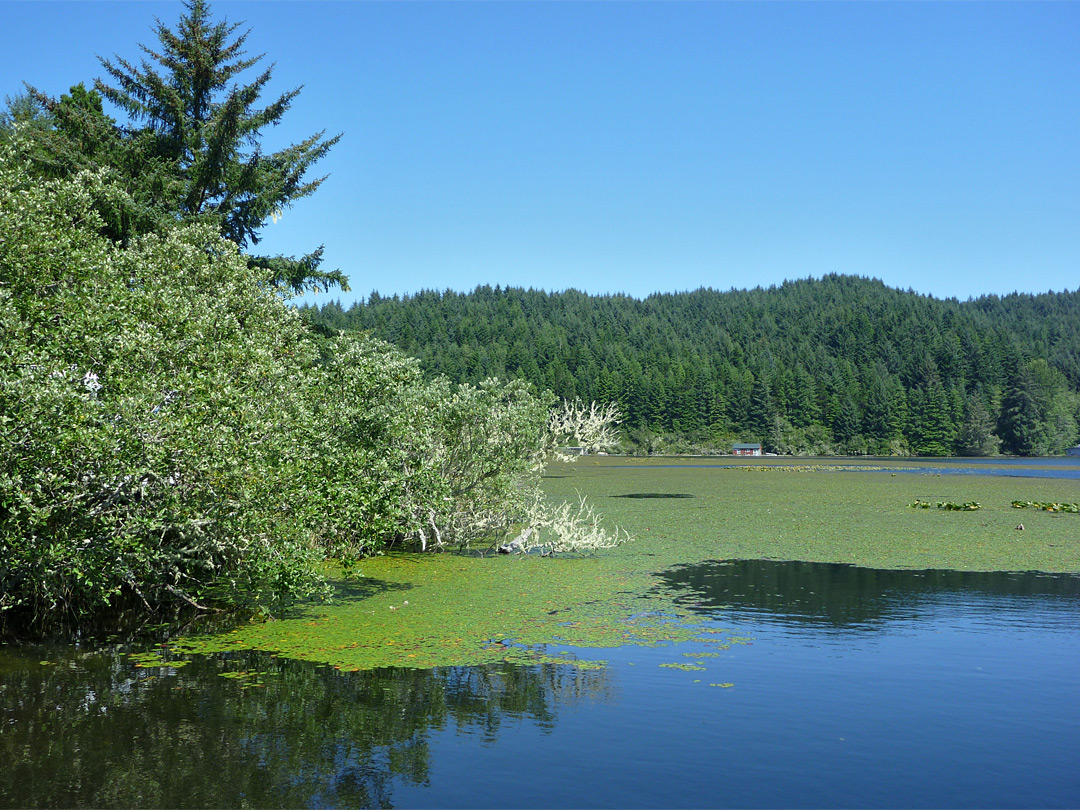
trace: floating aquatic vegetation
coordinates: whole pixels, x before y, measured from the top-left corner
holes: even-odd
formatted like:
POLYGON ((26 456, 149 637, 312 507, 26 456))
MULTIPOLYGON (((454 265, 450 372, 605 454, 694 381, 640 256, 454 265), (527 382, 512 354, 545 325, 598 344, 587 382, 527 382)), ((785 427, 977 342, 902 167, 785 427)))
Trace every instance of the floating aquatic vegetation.
POLYGON ((1011 505, 1015 508, 1031 508, 1051 512, 1069 513, 1080 514, 1080 503, 1039 502, 1031 501, 1022 501, 1014 500, 1011 505))
MULTIPOLYGON (((893 478, 853 471, 837 471, 835 475, 796 475, 772 466, 775 476, 746 476, 736 470, 632 466, 620 459, 597 459, 590 465, 552 469, 563 477, 544 480, 549 497, 574 499, 579 491, 594 499, 605 498, 607 518, 629 529, 638 541, 586 559, 539 559, 525 555, 493 557, 391 554, 358 563, 363 578, 339 581, 335 602, 307 605, 278 620, 247 624, 229 633, 172 642, 170 655, 252 649, 329 665, 345 672, 386 667, 428 668, 521 662, 583 667, 597 665, 570 651, 631 645, 660 646, 692 642, 716 652, 750 640, 715 626, 724 608, 704 618, 669 589, 660 573, 670 568, 708 560, 765 559, 837 562, 876 568, 947 568, 978 571, 1007 570, 1075 571, 1080 554, 1080 531, 1071 531, 1072 521, 1058 521, 1054 543, 1036 542, 1038 531, 1028 531, 1008 545, 991 541, 1017 523, 1007 504, 1019 494, 1034 503, 1065 503, 1075 498, 1075 481, 965 477, 963 499, 946 490, 933 502, 987 503, 976 520, 926 521, 907 507, 926 482, 915 476, 893 478), (612 498, 627 493, 687 493, 696 499, 612 498)), ((820 465, 834 472, 841 465, 820 465)))
POLYGON ((948 511, 975 511, 982 508, 981 504, 976 501, 969 501, 960 503, 944 501, 930 502, 917 499, 911 504, 911 508, 921 508, 925 509, 934 508, 942 509, 948 511))
MULTIPOLYGON (((580 660, 566 648, 601 648, 628 645, 658 646, 689 641, 704 634, 701 620, 675 604, 673 598, 653 591, 656 582, 650 571, 632 566, 616 556, 583 560, 542 560, 525 557, 480 558, 451 555, 387 555, 364 564, 364 587, 342 584, 341 598, 331 604, 309 605, 287 618, 245 625, 225 634, 186 639, 172 645, 174 652, 207 653, 250 648, 274 652, 281 656, 329 664, 343 671, 391 667, 427 669, 440 666, 480 665, 505 661, 526 664, 557 663, 581 669, 602 666, 602 662, 580 660)), ((710 641, 725 642, 725 638, 709 635, 710 641)))
POLYGON ((662 663, 658 665, 662 668, 678 669, 684 671, 705 671, 706 667, 694 664, 678 663, 662 663))
POLYGON ((270 678, 279 674, 274 671, 253 671, 244 670, 240 671, 232 671, 220 673, 221 677, 237 681, 239 682, 242 689, 259 688, 265 688, 267 684, 264 682, 264 678, 270 678))
POLYGON ((129 653, 128 658, 137 668, 147 668, 164 667, 176 669, 184 666, 188 663, 187 659, 173 657, 167 648, 159 648, 149 652, 139 653, 129 653))
POLYGON ((805 472, 878 471, 900 470, 907 472, 913 472, 919 469, 914 467, 902 467, 862 464, 818 464, 808 463, 792 465, 776 464, 723 465, 730 469, 759 472, 805 472))

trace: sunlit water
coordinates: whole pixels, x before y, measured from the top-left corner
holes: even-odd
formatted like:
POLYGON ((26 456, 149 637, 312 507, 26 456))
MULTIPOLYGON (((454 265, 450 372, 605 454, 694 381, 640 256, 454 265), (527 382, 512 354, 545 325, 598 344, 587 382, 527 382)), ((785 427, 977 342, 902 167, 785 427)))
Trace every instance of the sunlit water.
POLYGON ((586 807, 1080 807, 1080 577, 1062 575, 879 571, 834 565, 745 561, 687 566, 667 572, 662 581, 705 624, 753 640, 721 649, 697 643, 651 648, 567 651, 572 655, 609 661, 603 669, 580 671, 566 666, 466 668, 347 673, 250 652, 194 660, 178 670, 136 669, 120 647, 3 647, 0 655, 0 803, 5 806, 586 807))

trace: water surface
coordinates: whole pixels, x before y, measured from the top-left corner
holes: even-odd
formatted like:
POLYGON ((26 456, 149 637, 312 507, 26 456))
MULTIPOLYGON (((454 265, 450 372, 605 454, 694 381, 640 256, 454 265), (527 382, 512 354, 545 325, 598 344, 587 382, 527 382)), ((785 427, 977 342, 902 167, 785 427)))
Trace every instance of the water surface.
POLYGON ((674 567, 657 580, 705 629, 727 632, 676 645, 592 650, 552 647, 554 653, 608 660, 603 669, 583 670, 558 664, 377 670, 351 673, 249 651, 187 658, 169 667, 136 668, 125 644, 0 647, 0 801, 3 806, 576 807, 1077 807, 1080 794, 1080 577, 1065 575, 890 571, 807 563, 717 561, 674 567), (749 643, 722 644, 733 633, 749 643))
MULTIPOLYGON (((975 475, 980 476, 1080 480, 1080 459, 1073 457, 1038 457, 1028 458, 1006 457, 856 457, 775 457, 746 457, 742 459, 713 460, 702 457, 683 463, 648 463, 648 467, 654 469, 709 469, 720 470, 751 467, 780 467, 813 469, 817 471, 858 471, 932 475, 975 475)), ((624 465, 629 467, 640 466, 640 460, 627 460, 624 465)), ((618 467, 618 461, 613 461, 609 466, 618 467)))

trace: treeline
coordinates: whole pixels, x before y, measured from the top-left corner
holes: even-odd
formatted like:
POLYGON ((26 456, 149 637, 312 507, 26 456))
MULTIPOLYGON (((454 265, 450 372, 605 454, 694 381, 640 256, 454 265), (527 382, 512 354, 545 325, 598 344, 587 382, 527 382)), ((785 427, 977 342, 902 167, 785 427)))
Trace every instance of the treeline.
POLYGON ((624 295, 591 296, 572 290, 561 293, 483 286, 470 293, 425 291, 392 299, 375 294, 345 311, 337 302, 302 309, 310 320, 335 330, 366 330, 420 359, 424 373, 471 383, 490 377, 521 378, 560 397, 619 402, 627 441, 646 450, 725 449, 734 440, 758 441, 778 453, 853 453, 937 455, 1056 454, 1077 443, 1080 406, 1080 292, 986 296, 963 303, 888 288, 878 280, 832 274, 820 280, 801 280, 766 289, 655 294, 641 301, 624 295))

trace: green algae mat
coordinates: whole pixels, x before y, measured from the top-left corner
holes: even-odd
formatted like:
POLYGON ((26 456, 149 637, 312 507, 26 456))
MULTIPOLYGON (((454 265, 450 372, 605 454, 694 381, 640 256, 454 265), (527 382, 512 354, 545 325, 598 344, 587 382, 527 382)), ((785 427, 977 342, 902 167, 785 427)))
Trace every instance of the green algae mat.
POLYGON ((602 666, 604 661, 579 659, 577 651, 633 644, 656 645, 695 641, 700 653, 744 641, 680 609, 659 574, 673 566, 723 559, 759 559, 846 563, 873 568, 1080 572, 1080 514, 1017 508, 1012 503, 1074 503, 1080 499, 1078 480, 911 473, 910 468, 934 469, 924 464, 838 461, 793 464, 774 461, 728 467, 692 459, 587 458, 549 468, 544 488, 551 500, 575 500, 582 494, 614 525, 627 529, 635 540, 601 555, 581 558, 392 554, 363 562, 360 577, 340 584, 334 602, 303 606, 282 619, 247 624, 227 633, 179 640, 137 661, 142 667, 182 662, 186 654, 255 649, 351 671, 390 667, 422 668, 553 661, 584 668, 602 666), (978 509, 960 511, 912 508, 913 502, 978 503, 978 509))

